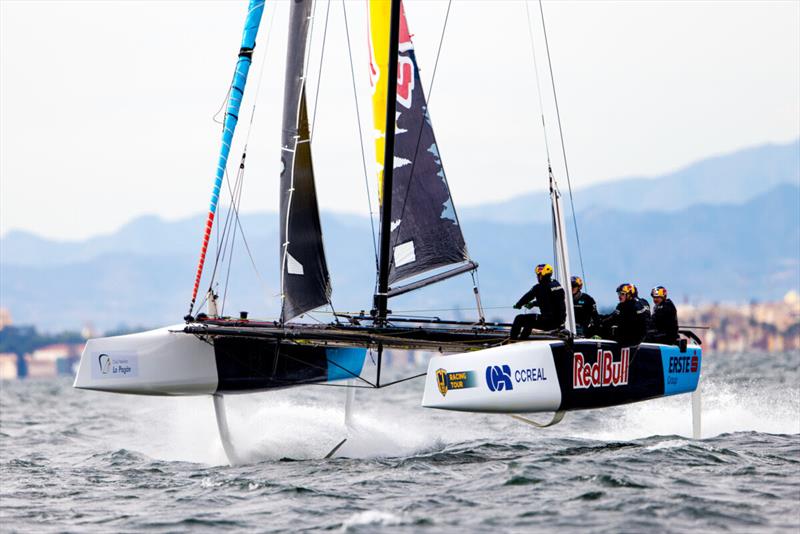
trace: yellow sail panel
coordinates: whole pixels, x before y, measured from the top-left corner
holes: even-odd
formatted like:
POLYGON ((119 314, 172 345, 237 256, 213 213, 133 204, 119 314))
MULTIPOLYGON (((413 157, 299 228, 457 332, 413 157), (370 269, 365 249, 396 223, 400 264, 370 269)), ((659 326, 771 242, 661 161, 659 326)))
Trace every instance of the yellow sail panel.
POLYGON ((386 77, 388 68, 390 12, 391 4, 390 0, 369 0, 370 51, 370 79, 372 88, 373 118, 376 159, 376 167, 378 182, 379 199, 382 204, 382 189, 386 126, 386 104, 388 88, 386 77))
POLYGON ((370 0, 371 77, 373 92, 373 102, 377 172, 379 187, 383 187, 383 169, 386 132, 386 102, 389 83, 396 83, 395 133, 393 151, 393 167, 390 243, 389 284, 436 269, 469 260, 464 241, 454 208, 421 82, 414 49, 402 4, 400 10, 398 51, 396 80, 387 80, 390 18, 391 5, 388 0, 370 0))

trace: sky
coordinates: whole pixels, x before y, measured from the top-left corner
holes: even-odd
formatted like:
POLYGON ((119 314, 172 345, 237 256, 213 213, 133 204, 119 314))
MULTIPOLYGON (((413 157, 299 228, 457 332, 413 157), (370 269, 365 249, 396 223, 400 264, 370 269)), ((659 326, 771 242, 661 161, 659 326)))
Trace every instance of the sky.
MULTIPOLYGON (((21 229, 49 238, 71 240, 111 233, 135 217, 150 213, 172 220, 206 212, 209 203, 220 142, 220 127, 213 117, 222 106, 236 61, 247 1, 0 1, 0 236, 21 229)), ((572 188, 633 176, 654 177, 707 157, 769 142, 786 142, 800 137, 800 2, 681 2, 632 1, 544 2, 543 6, 572 188)), ((438 142, 456 207, 499 201, 546 188, 546 146, 563 184, 563 165, 538 3, 468 0, 451 2, 434 81, 430 84, 449 3, 436 0, 404 1, 438 142), (540 111, 532 48, 537 59, 543 105, 540 111), (548 134, 545 142, 540 116, 543 111, 548 134)), ((316 3, 308 78, 310 113, 315 116, 312 148, 320 207, 325 210, 367 215, 369 211, 358 129, 360 116, 374 210, 375 185, 365 3, 336 1, 316 3), (342 6, 346 8, 350 37, 348 48, 342 6), (351 77, 348 49, 352 50, 355 81, 351 77)), ((288 2, 268 0, 229 169, 235 169, 246 138, 248 154, 242 211, 278 210, 280 136, 288 2)))

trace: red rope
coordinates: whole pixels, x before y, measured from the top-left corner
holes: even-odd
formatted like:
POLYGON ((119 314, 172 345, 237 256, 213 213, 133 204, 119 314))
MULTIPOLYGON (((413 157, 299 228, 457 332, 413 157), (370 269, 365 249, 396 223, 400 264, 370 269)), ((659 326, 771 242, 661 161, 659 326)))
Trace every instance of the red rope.
POLYGON ((195 303, 202 275, 206 255, 214 219, 214 212, 209 211, 200 257, 197 269, 195 282, 192 295, 191 306, 195 303))

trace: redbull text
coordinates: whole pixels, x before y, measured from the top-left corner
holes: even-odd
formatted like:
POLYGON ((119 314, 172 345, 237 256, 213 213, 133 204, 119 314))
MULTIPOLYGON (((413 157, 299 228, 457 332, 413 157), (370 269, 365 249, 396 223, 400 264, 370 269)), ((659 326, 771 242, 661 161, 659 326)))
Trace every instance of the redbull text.
POLYGON ((628 384, 629 370, 630 348, 622 348, 621 353, 621 360, 617 362, 613 361, 613 353, 607 350, 597 349, 597 361, 593 363, 587 363, 583 354, 578 352, 574 353, 573 368, 573 389, 583 389, 593 387, 620 386, 628 384))

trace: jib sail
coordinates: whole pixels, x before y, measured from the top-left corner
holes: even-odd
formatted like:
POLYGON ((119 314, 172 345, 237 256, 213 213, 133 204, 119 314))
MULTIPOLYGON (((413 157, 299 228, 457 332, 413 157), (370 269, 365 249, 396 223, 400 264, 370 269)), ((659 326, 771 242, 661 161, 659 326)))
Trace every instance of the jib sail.
POLYGON ((280 227, 281 248, 280 254, 282 311, 280 320, 287 321, 305 312, 329 303, 331 292, 330 279, 325 257, 311 155, 308 120, 306 106, 304 73, 309 21, 312 10, 312 0, 297 0, 291 4, 284 101, 283 128, 282 133, 280 227))
MULTIPOLYGON (((404 12, 401 7, 397 86, 397 103, 391 210, 391 261, 388 281, 392 283, 438 268, 467 261, 468 257, 464 240, 456 215, 430 120, 414 51, 404 12)), ((373 116, 376 133, 375 143, 378 168, 378 182, 382 185, 386 123, 386 111, 389 34, 389 1, 373 0, 370 4, 371 65, 370 72, 373 89, 373 116)))

